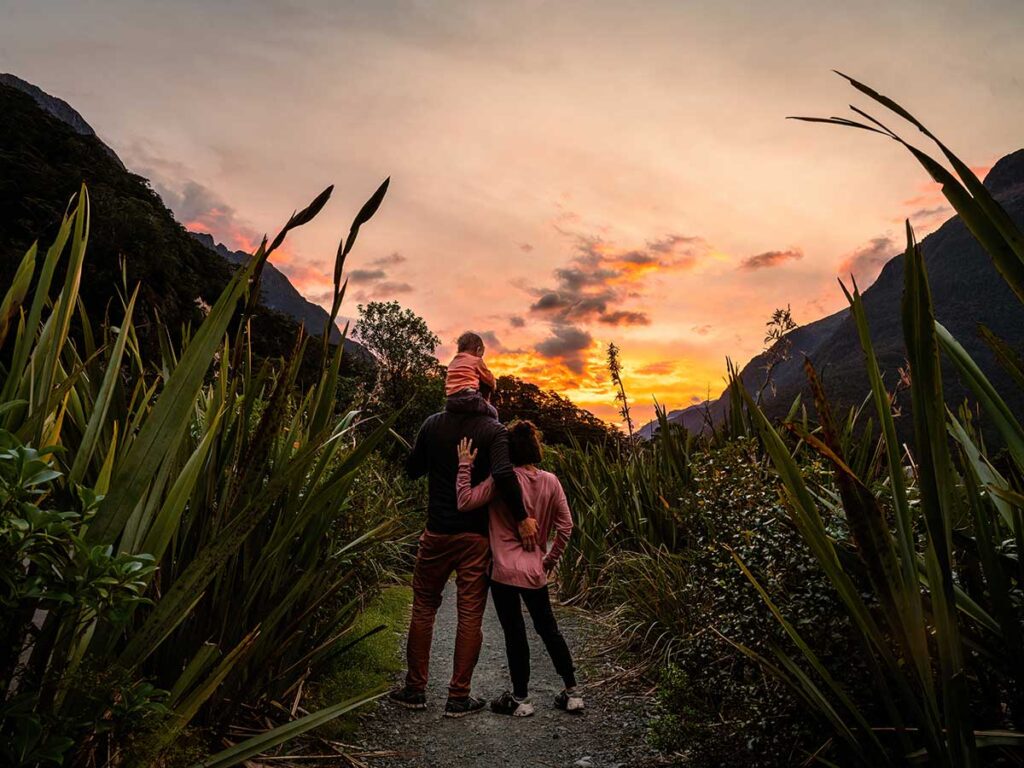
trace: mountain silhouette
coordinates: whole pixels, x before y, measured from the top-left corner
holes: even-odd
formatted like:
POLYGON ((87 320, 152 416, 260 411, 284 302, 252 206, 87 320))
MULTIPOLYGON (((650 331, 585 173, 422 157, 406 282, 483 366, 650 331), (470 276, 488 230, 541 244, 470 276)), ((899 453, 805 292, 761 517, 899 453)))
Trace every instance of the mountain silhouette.
MULTIPOLYGON (((0 85, 5 85, 17 89, 30 96, 39 107, 68 126, 77 133, 84 136, 98 137, 94 130, 77 111, 66 102, 45 92, 37 86, 9 73, 0 73, 0 85)), ((123 170, 124 166, 114 151, 104 143, 103 148, 115 159, 123 170)))
MULTIPOLYGON (((201 306, 214 304, 243 255, 215 244, 209 235, 193 235, 177 222, 145 178, 129 172, 117 156, 99 138, 82 116, 65 102, 10 74, 0 74, 0 285, 9 284, 25 251, 37 239, 44 248, 53 239, 69 200, 85 181, 93 208, 85 276, 80 290, 86 308, 99 318, 126 284, 130 289, 139 284, 139 337, 145 350, 155 354, 159 346, 158 328, 180 329, 189 323, 194 329, 203 319, 201 306)), ((305 300, 279 270, 268 264, 264 272, 260 306, 254 319, 254 342, 257 353, 266 356, 290 355, 299 323, 304 323, 309 334, 321 335, 327 323, 327 312, 305 300)), ((346 349, 365 359, 369 354, 357 343, 346 340, 346 349)), ((336 343, 341 337, 336 327, 330 337, 336 343)))
MULTIPOLYGON (((983 325, 1016 350, 1024 349, 1024 307, 1002 279, 987 254, 956 215, 921 241, 937 320, 943 324, 975 360, 1016 414, 1024 413, 1024 395, 996 361, 995 357, 978 332, 983 325)), ((811 408, 803 363, 805 357, 810 359, 820 374, 830 397, 843 406, 858 405, 870 390, 854 320, 847 308, 794 330, 787 337, 791 345, 791 357, 772 371, 773 388, 765 389, 761 402, 769 417, 784 417, 798 393, 811 408)), ((875 282, 862 293, 873 343, 886 386, 892 391, 906 359, 900 312, 904 269, 902 253, 887 262, 875 282)), ((1018 225, 1024 228, 1024 149, 1001 158, 987 174, 984 184, 1018 225)), ((722 421, 729 407, 725 392, 720 398, 668 413, 669 420, 697 432, 722 421)), ((764 381, 768 353, 761 353, 744 366, 739 377, 750 392, 758 392, 764 381)), ((949 406, 956 407, 969 393, 944 361, 944 389, 949 406)), ((654 421, 641 428, 640 435, 649 439, 658 429, 654 421)), ((909 418, 900 419, 901 435, 910 433, 909 418)))

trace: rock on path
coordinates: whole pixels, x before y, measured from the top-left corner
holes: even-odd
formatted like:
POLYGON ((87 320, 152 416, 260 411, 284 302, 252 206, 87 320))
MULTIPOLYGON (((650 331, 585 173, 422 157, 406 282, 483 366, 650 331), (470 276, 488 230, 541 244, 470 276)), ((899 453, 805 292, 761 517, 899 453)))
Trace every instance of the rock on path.
MULTIPOLYGON (((608 685, 589 692, 586 686, 588 674, 591 679, 604 677, 599 660, 588 658, 588 649, 597 641, 601 630, 582 613, 559 611, 559 623, 573 651, 588 706, 583 714, 571 715, 554 708, 552 700, 562 687, 542 644, 527 620, 532 662, 531 699, 538 710, 532 718, 517 718, 495 715, 488 710, 459 719, 443 718, 443 711, 451 669, 456 623, 454 583, 449 584, 436 620, 427 711, 409 711, 385 701, 364 719, 359 740, 369 750, 387 750, 401 753, 400 757, 380 757, 368 761, 375 768, 534 768, 631 768, 652 764, 654 756, 645 741, 647 700, 631 691, 608 685)), ((500 626, 489 602, 485 614, 483 647, 473 682, 474 694, 489 700, 510 687, 500 626)))

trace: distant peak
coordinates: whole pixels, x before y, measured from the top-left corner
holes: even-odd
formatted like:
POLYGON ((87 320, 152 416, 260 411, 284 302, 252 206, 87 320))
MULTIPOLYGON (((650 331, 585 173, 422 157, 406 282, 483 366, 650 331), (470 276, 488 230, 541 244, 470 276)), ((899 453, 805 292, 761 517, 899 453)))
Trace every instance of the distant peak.
POLYGON ((82 135, 95 136, 95 131, 76 110, 63 100, 53 96, 47 93, 37 86, 10 73, 0 73, 0 84, 7 85, 23 92, 32 97, 40 107, 50 114, 68 125, 77 133, 82 135))
POLYGON ((996 162, 984 179, 984 183, 987 189, 994 195, 1004 194, 1015 190, 1024 187, 1024 148, 1005 156, 996 162))
POLYGON ((0 73, 0 85, 5 85, 22 92, 31 97, 42 110, 68 126, 77 134, 97 138, 111 156, 124 168, 116 153, 100 140, 91 125, 70 105, 65 101, 49 94, 37 86, 15 75, 8 73, 0 73))
POLYGON ((190 231, 190 234, 201 243, 208 248, 216 250, 217 245, 219 245, 211 234, 203 232, 194 231, 190 231))

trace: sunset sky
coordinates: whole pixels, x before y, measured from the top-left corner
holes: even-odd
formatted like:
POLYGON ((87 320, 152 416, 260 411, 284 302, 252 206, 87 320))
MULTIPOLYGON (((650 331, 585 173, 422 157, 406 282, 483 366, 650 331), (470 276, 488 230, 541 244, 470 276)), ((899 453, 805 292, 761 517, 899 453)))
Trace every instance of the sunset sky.
POLYGON ((903 149, 866 134, 786 121, 787 114, 843 114, 848 103, 868 104, 829 70, 840 69, 899 99, 979 170, 1024 144, 1024 2, 843 2, 711 0, 698 2, 286 2, 282 0, 32 0, 0 0, 0 71, 12 72, 69 101, 133 170, 147 177, 181 221, 237 248, 248 247, 332 182, 337 190, 322 216, 290 239, 276 263, 311 300, 324 301, 338 238, 383 177, 393 178, 387 201, 360 237, 350 262, 350 316, 359 302, 392 298, 422 315, 444 342, 442 363, 466 327, 487 333, 490 367, 558 390, 606 419, 614 416, 614 396, 603 367, 604 347, 613 340, 623 351, 626 387, 646 420, 653 397, 673 409, 721 392, 726 354, 743 363, 762 348, 765 321, 775 307, 788 305, 802 324, 842 307, 836 276, 851 271, 866 283, 898 248, 903 217, 924 234, 950 215, 942 198, 903 149))

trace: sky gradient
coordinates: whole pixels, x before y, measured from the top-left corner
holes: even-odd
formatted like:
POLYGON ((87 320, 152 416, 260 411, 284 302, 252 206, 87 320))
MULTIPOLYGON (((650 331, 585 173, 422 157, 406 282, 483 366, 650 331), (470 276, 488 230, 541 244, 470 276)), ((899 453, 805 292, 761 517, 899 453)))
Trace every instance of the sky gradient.
POLYGON ((787 114, 841 114, 849 102, 867 104, 829 70, 841 69, 903 102, 978 170, 1024 144, 1024 47, 1019 44, 1024 4, 1016 2, 536 2, 284 2, 278 1, 0 0, 0 66, 71 102, 132 170, 147 176, 180 220, 236 248, 247 248, 332 182, 337 190, 323 215, 292 237, 275 262, 310 299, 321 302, 330 284, 334 250, 356 210, 386 175, 393 177, 389 195, 376 218, 362 231, 350 262, 348 315, 360 301, 394 298, 423 316, 444 342, 442 362, 452 353, 451 341, 466 327, 486 333, 490 368, 554 388, 605 418, 614 419, 614 395, 603 367, 604 347, 613 340, 622 350, 625 383, 642 421, 650 416, 652 397, 674 409, 721 392, 727 354, 742 363, 762 349, 765 319, 787 303, 801 324, 843 307, 836 277, 852 272, 864 285, 900 247, 901 221, 908 216, 922 236, 950 215, 942 197, 903 149, 865 134, 785 121, 787 114))

